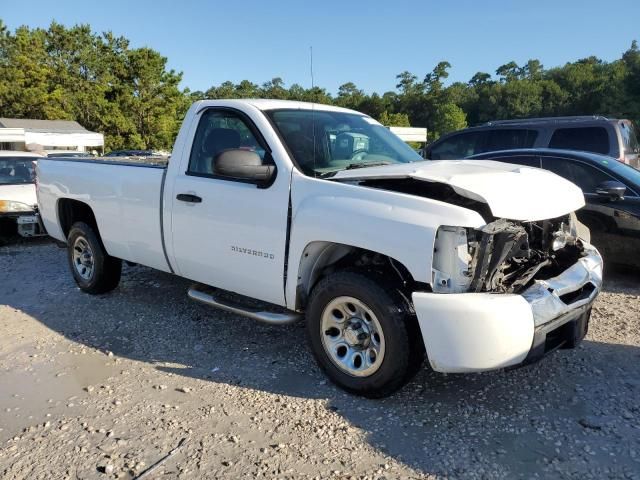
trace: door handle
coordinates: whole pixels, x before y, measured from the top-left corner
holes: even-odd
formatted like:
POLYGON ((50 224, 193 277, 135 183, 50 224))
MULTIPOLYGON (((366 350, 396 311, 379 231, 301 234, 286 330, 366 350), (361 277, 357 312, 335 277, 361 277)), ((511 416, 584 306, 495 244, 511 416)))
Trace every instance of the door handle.
POLYGON ((202 202, 202 198, 196 195, 190 194, 178 194, 175 199, 182 201, 192 203, 200 203, 202 202))

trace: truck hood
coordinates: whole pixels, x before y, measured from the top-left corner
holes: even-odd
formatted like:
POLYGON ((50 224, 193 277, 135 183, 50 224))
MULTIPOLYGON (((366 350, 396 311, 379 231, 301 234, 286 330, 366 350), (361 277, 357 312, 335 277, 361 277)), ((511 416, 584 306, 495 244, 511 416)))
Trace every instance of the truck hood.
POLYGON ((9 200, 18 202, 33 206, 37 204, 37 201, 35 184, 15 184, 13 185, 0 185, 0 200, 9 200))
POLYGON ((581 208, 585 204, 583 193, 576 185, 553 173, 541 169, 487 160, 445 160, 443 161, 428 161, 372 167, 340 171, 332 179, 340 181, 375 180, 408 178, 428 182, 434 182, 450 185, 457 194, 470 199, 486 203, 495 217, 523 221, 535 221, 560 217, 581 208))

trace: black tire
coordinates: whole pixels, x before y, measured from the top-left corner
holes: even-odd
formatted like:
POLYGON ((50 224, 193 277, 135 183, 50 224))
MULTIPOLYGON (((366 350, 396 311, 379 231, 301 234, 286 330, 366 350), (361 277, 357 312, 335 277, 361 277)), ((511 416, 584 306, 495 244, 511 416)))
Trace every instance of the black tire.
POLYGON ((306 315, 307 336, 313 354, 319 366, 332 382, 349 392, 371 398, 378 398, 386 396, 399 389, 411 379, 420 368, 424 360, 425 352, 417 321, 410 305, 402 294, 392 286, 386 285, 382 279, 373 279, 359 272, 343 271, 331 274, 319 281, 311 293, 306 315), (326 307, 338 297, 352 297, 361 302, 373 312, 382 330, 385 348, 385 353, 377 369, 366 376, 355 376, 338 367, 323 345, 322 317, 326 307))
POLYGON ((75 281, 81 290, 87 293, 94 294, 100 294, 108 292, 114 289, 118 286, 121 276, 122 260, 108 255, 98 235, 91 226, 83 222, 78 222, 73 224, 67 237, 69 266, 75 281), (84 276, 76 265, 80 265, 73 251, 79 251, 81 242, 85 242, 90 247, 92 263, 92 270, 84 276))

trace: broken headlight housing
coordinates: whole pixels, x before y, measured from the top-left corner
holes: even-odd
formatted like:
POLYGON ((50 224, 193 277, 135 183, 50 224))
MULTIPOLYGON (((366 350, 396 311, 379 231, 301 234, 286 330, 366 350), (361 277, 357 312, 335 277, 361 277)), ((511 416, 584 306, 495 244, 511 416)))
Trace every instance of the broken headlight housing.
POLYGON ((13 213, 26 212, 30 212, 34 210, 34 208, 25 203, 9 200, 0 200, 0 213, 13 213))

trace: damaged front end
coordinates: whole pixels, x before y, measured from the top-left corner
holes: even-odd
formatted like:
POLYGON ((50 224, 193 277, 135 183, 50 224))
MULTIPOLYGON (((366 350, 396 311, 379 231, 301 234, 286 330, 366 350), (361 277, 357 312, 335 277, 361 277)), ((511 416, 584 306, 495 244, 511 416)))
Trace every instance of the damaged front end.
POLYGON ((455 227, 440 227, 436 236, 433 261, 433 279, 432 288, 434 293, 486 293, 519 294, 529 303, 536 327, 558 318, 570 311, 590 304, 595 298, 602 284, 602 260, 596 249, 587 243, 588 233, 572 214, 559 218, 535 222, 522 222, 498 219, 479 229, 455 227))
POLYGON ((518 293, 527 287, 534 279, 546 276, 548 278, 564 270, 577 261, 582 251, 582 245, 577 236, 574 220, 568 215, 562 218, 537 222, 517 222, 500 219, 486 225, 479 230, 471 232, 469 244, 472 258, 469 268, 470 280, 470 292, 518 293))
POLYGON ((432 266, 433 278, 431 291, 413 292, 412 297, 431 366, 436 371, 452 373, 489 370, 533 363, 558 348, 574 348, 584 337, 588 329, 591 307, 602 285, 602 259, 597 250, 588 243, 588 235, 572 217, 568 215, 556 219, 534 222, 496 220, 478 229, 443 226, 438 229, 435 240, 432 266))
POLYGON ((537 280, 552 278, 576 263, 584 254, 584 244, 578 235, 578 224, 575 214, 554 219, 532 222, 526 222, 498 219, 479 229, 452 227, 440 227, 436 236, 433 266, 434 281, 433 290, 438 293, 488 292, 495 293, 521 293, 537 280))

